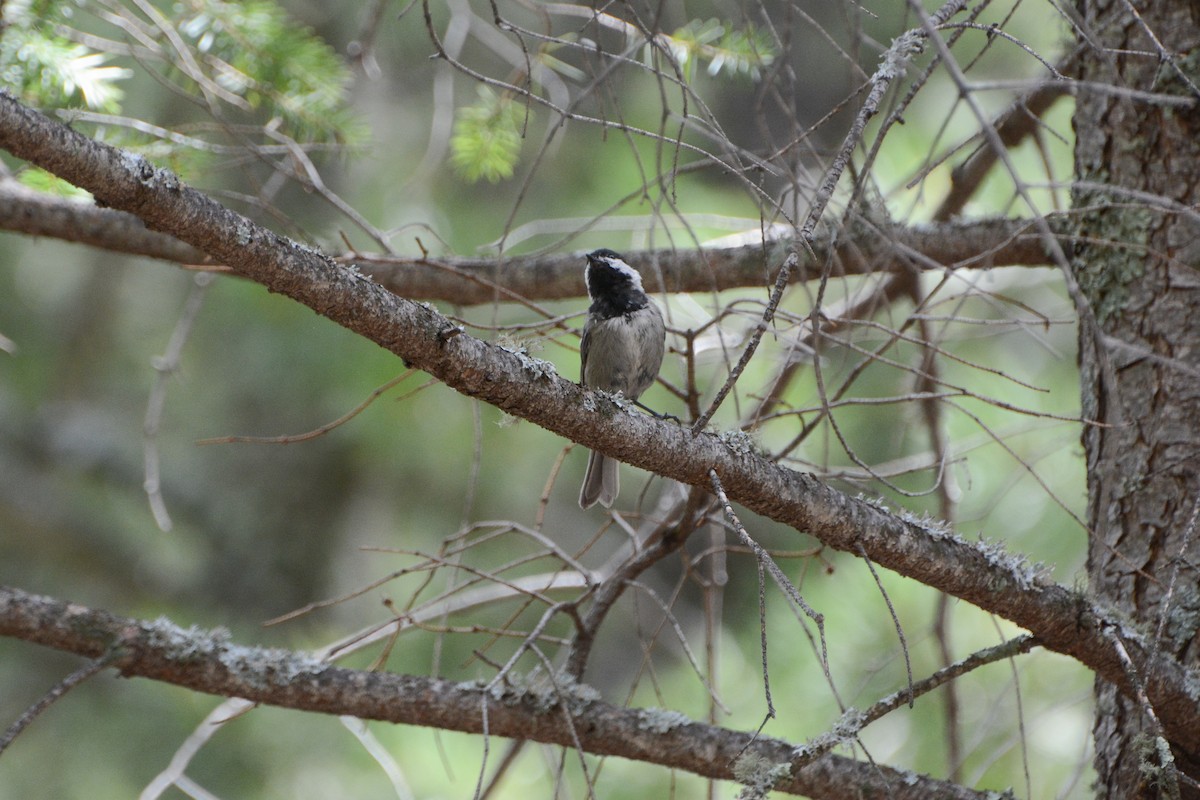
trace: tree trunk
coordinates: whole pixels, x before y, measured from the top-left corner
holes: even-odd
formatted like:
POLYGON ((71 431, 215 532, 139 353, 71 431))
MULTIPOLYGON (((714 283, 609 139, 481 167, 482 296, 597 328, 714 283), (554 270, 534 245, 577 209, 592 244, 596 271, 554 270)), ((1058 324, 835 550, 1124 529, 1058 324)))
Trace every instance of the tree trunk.
MULTIPOLYGON (((1088 469, 1090 543, 1088 567, 1092 593, 1127 616, 1162 651, 1195 668, 1198 660, 1200 533, 1195 529, 1200 500, 1200 283, 1200 218, 1194 209, 1200 180, 1200 111, 1081 89, 1075 113, 1077 181, 1072 198, 1080 229, 1072 268, 1094 316, 1080 320, 1083 417, 1106 424, 1086 427, 1083 436, 1088 469)), ((1082 81, 1195 100, 1200 72, 1200 4, 1195 0, 1079 0, 1082 45, 1087 49, 1078 67, 1082 81)), ((1097 680, 1094 733, 1098 796, 1109 798, 1200 797, 1187 778, 1176 781, 1163 764, 1169 761, 1147 707, 1120 695, 1110 683, 1097 680)), ((1175 748, 1174 763, 1184 776, 1200 778, 1197 762, 1175 748)))

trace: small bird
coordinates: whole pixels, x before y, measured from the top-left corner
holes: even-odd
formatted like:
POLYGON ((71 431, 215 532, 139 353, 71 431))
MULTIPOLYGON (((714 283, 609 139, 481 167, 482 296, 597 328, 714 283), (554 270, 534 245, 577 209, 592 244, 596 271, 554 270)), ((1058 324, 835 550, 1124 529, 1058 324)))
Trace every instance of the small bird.
MULTIPOLYGON (((636 400, 656 379, 664 356, 665 346, 665 324, 660 310, 644 291, 640 274, 618 254, 609 249, 599 249, 587 255, 585 279, 591 303, 581 339, 581 378, 583 385, 613 393, 619 392, 628 400, 636 400)), ((580 508, 588 509, 597 502, 610 508, 619 493, 618 461, 593 451, 590 455, 579 499, 580 508)))

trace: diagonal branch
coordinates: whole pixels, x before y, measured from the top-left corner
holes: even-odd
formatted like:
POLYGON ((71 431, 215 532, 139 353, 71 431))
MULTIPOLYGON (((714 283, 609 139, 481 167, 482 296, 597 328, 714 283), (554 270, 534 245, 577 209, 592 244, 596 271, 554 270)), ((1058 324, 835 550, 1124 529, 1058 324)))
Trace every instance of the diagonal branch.
MULTIPOLYGON (((1013 148, 1038 130, 1044 115, 1060 98, 1071 93, 1071 84, 1061 80, 1048 80, 1019 97, 991 123, 997 138, 1006 147, 1013 148)), ((985 143, 980 145, 952 170, 950 190, 935 213, 934 218, 939 221, 949 220, 958 214, 976 192, 998 159, 997 151, 985 143)), ((1055 76, 1074 73, 1077 68, 1079 50, 1075 50, 1053 68, 1055 76)), ((972 138, 986 138, 981 132, 972 138)))
MULTIPOLYGON (((1069 93, 1069 87, 1060 82, 1047 82, 1017 99, 993 124, 997 138, 1007 147, 1013 148, 1028 136, 1034 133, 1042 123, 1041 118, 1056 101, 1069 93)), ((957 215, 976 192, 998 159, 996 152, 992 147, 981 145, 952 170, 950 190, 935 213, 935 220, 949 220, 957 215)))
POLYGON ((781 467, 758 454, 747 439, 736 435, 692 434, 674 424, 632 411, 612 398, 596 394, 558 376, 551 365, 470 336, 430 306, 401 298, 359 273, 239 216, 141 157, 95 142, 0 93, 0 147, 90 191, 101 203, 139 215, 150 228, 170 233, 274 292, 284 294, 400 356, 408 365, 424 370, 462 394, 475 397, 562 436, 630 464, 693 486, 708 486, 714 469, 731 499, 756 512, 818 538, 831 548, 867 556, 874 562, 999 615, 1032 632, 1049 649, 1072 656, 1134 697, 1123 659, 1106 631, 1119 629, 1124 649, 1145 680, 1144 688, 1172 742, 1194 755, 1200 755, 1200 727, 1194 724, 1199 705, 1191 689, 1200 679, 1174 660, 1151 652, 1148 639, 1076 591, 1046 580, 1031 566, 991 543, 968 543, 938 524, 895 512, 837 491, 813 477, 781 467))
MULTIPOLYGON (((695 722, 659 709, 630 709, 604 703, 581 694, 560 696, 552 691, 498 686, 490 691, 481 684, 339 668, 305 654, 232 644, 226 631, 184 630, 163 619, 147 622, 0 586, 0 634, 93 658, 118 653, 112 664, 126 677, 144 677, 211 694, 289 708, 481 734, 485 715, 489 735, 574 747, 599 755, 614 755, 685 770, 713 779, 734 780, 734 763, 744 751, 785 769, 795 756, 793 746, 783 741, 695 722)), ((982 800, 987 794, 943 781, 826 753, 777 783, 779 790, 816 797, 847 797, 847 786, 859 787, 860 797, 914 800, 930 797, 982 800)))

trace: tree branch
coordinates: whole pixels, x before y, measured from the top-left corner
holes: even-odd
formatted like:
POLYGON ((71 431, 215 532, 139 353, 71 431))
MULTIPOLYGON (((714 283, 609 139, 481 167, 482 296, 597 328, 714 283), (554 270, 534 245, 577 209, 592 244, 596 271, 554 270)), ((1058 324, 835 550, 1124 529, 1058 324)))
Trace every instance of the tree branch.
MULTIPOLYGON (((852 235, 842 231, 835 245, 827 235, 815 239, 812 251, 798 250, 799 264, 788 277, 792 283, 812 279, 831 259, 837 275, 867 274, 893 268, 901 253, 925 269, 1009 266, 1049 266, 1051 262, 1029 221, 999 219, 921 225, 889 230, 888 235, 864 230, 852 235)), ((504 287, 500 301, 517 295, 534 301, 584 296, 581 262, 576 252, 540 255, 497 258, 443 257, 411 257, 374 254, 346 254, 336 260, 353 263, 389 290, 408 299, 450 301, 463 306, 496 301, 498 285, 504 287)), ((0 180, 0 230, 59 239, 122 253, 193 265, 217 266, 207 254, 166 233, 148 229, 139 217, 128 213, 34 191, 9 178, 0 180)), ((791 248, 790 239, 772 243, 767 254, 761 245, 686 251, 640 251, 626 254, 631 262, 660 277, 658 289, 673 292, 702 292, 765 285, 791 248)))
POLYGON ((284 294, 392 352, 455 389, 607 455, 692 486, 709 486, 709 470, 715 470, 730 498, 756 512, 814 536, 835 549, 867 556, 874 562, 999 615, 1032 632, 1049 649, 1072 656, 1134 697, 1124 664, 1106 631, 1116 627, 1131 659, 1145 679, 1145 691, 1172 741, 1193 755, 1200 755, 1200 728, 1194 722, 1200 710, 1190 686, 1200 685, 1200 679, 1174 660, 1152 653, 1148 639, 1075 591, 1051 582, 995 544, 966 542, 938 524, 888 510, 834 490, 812 476, 784 468, 760 456, 745 438, 734 435, 692 434, 671 423, 629 410, 612 398, 592 392, 558 376, 549 364, 469 336, 430 306, 399 297, 357 272, 245 219, 140 157, 96 142, 21 105, 8 93, 0 93, 0 147, 92 192, 98 202, 136 214, 151 228, 172 234, 274 292, 284 294))
MULTIPOLYGON (((797 750, 787 742, 691 721, 659 709, 629 709, 601 702, 583 694, 560 696, 553 691, 507 686, 488 691, 482 684, 339 668, 305 654, 233 644, 225 631, 184 630, 164 619, 146 622, 0 585, 0 634, 93 658, 109 656, 122 676, 149 678, 202 692, 288 708, 479 734, 484 732, 484 705, 489 735, 574 747, 577 741, 587 753, 618 756, 685 770, 709 778, 735 781, 734 764, 744 752, 771 765, 791 765, 797 750)), ((817 797, 850 797, 907 800, 936 797, 982 800, 986 794, 936 779, 826 753, 776 784, 778 790, 817 797)))
MULTIPOLYGON (((1046 82, 1018 98, 992 123, 998 138, 1007 147, 1012 148, 1034 133, 1042 123, 1041 118, 1058 99, 1070 93, 1070 87, 1064 82, 1046 82)), ((995 149, 982 144, 952 170, 950 190, 935 213, 935 220, 949 220, 959 213, 978 189, 998 158, 995 149)), ((1070 57, 1059 69, 1065 72, 1071 70, 1074 59, 1070 57)))
POLYGON ((56 196, 30 189, 11 177, 2 177, 0 181, 0 229, 42 237, 49 237, 131 255, 144 256, 186 264, 203 264, 210 261, 205 254, 171 236, 148 229, 141 219, 125 212, 98 207, 87 202, 56 196))

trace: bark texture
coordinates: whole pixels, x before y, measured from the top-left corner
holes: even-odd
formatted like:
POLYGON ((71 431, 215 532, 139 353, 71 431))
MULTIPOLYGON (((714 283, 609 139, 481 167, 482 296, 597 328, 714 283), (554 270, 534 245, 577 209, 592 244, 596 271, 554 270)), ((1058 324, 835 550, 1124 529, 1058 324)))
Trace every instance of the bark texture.
POLYGON ((91 140, 25 107, 0 90, 0 147, 92 192, 99 203, 138 215, 149 228, 167 233, 209 254, 213 259, 380 345, 464 395, 475 397, 606 455, 689 485, 709 487, 714 469, 730 499, 760 514, 818 538, 832 548, 865 556, 874 562, 1013 621, 1037 636, 1040 645, 1077 659, 1132 697, 1147 695, 1170 738, 1190 753, 1200 753, 1195 674, 1182 669, 1170 655, 1152 650, 1149 641, 1126 633, 1123 620, 1076 591, 1054 583, 1024 560, 989 542, 968 543, 938 523, 885 509, 833 489, 810 474, 795 472, 766 460, 745 437, 691 432, 673 423, 634 411, 610 398, 593 394, 562 378, 544 362, 472 337, 432 307, 400 298, 359 273, 241 217, 139 156, 91 140), (1114 641, 1114 629, 1124 634, 1119 647, 1114 641), (1136 682, 1125 664, 1137 666, 1136 682))
MULTIPOLYGON (((1090 541, 1089 574, 1094 595, 1134 623, 1158 651, 1187 667, 1196 667, 1200 613, 1197 568, 1200 558, 1195 516, 1200 502, 1200 235, 1200 219, 1194 211, 1200 179, 1200 111, 1176 111, 1110 94, 1080 91, 1076 112, 1076 175, 1080 183, 1073 199, 1082 226, 1073 269, 1095 317, 1081 325, 1083 415, 1107 424, 1086 428, 1083 437, 1088 464, 1090 541)), ((1200 3, 1188 2, 1080 0, 1079 6, 1088 47, 1080 61, 1080 77, 1087 82, 1195 98, 1200 71, 1200 3)), ((1169 754, 1150 705, 1122 695, 1111 683, 1097 679, 1094 733, 1099 796, 1110 798, 1200 797, 1189 778, 1200 778, 1196 756, 1171 736, 1169 754), (1171 775, 1171 760, 1185 777, 1171 775)))
MULTIPOLYGON (((796 251, 801 258, 789 277, 792 283, 810 279, 828 262, 836 264, 837 275, 868 274, 903 269, 989 268, 999 266, 1046 266, 1053 263, 1035 226, 1028 220, 999 218, 949 222, 883 229, 860 226, 856 236, 823 237, 796 251)), ((415 300, 440 300, 466 305, 518 300, 523 302, 586 297, 581 255, 576 252, 507 256, 503 259, 454 256, 421 257, 356 253, 345 254, 337 260, 352 263, 396 295, 415 300)), ((209 270, 229 269, 204 252, 167 233, 150 229, 134 214, 34 191, 13 179, 0 177, 0 229, 88 245, 116 252, 201 266, 209 270)), ((709 249, 625 252, 626 259, 647 273, 651 291, 704 292, 763 285, 793 246, 791 240, 781 239, 770 246, 744 245, 709 249)), ((1054 231, 1069 234, 1065 218, 1051 217, 1051 226, 1054 231)), ((965 170, 968 183, 979 169, 965 170)), ((987 160, 977 155, 971 163, 987 160)))
POLYGON ((688 721, 684 715, 658 709, 625 708, 602 703, 588 687, 547 681, 545 685, 459 683, 433 678, 339 668, 310 655, 233 644, 227 631, 184 630, 164 619, 144 621, 0 586, 0 636, 12 636, 92 658, 109 657, 124 677, 144 677, 204 692, 289 708, 541 742, 685 769, 701 776, 724 780, 741 780, 789 793, 854 800, 989 800, 995 793, 978 791, 938 779, 825 752, 812 757, 783 740, 688 721))

